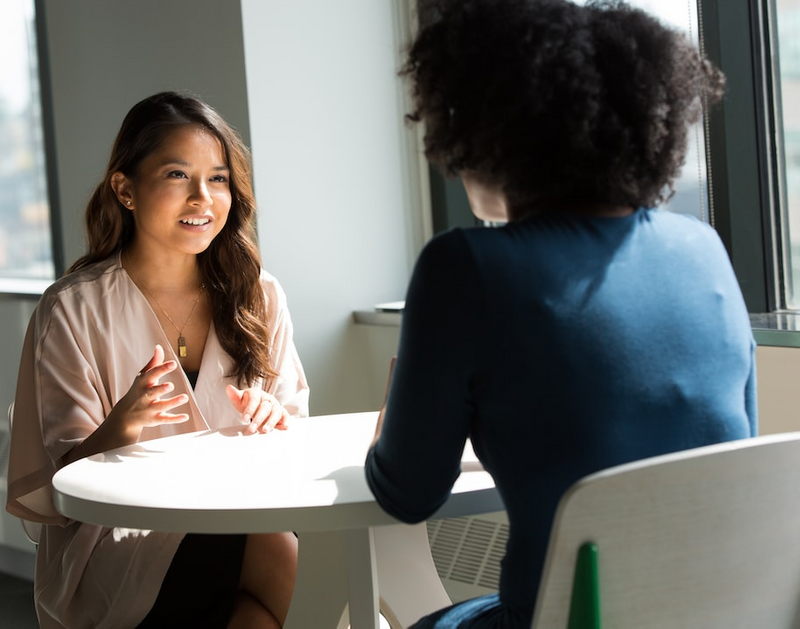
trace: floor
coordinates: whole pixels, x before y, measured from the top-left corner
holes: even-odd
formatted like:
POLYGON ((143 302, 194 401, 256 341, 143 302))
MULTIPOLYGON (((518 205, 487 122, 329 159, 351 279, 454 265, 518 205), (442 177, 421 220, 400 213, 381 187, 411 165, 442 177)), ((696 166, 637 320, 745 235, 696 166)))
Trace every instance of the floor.
POLYGON ((33 599, 33 586, 31 582, 0 573, 0 611, 0 629, 35 629, 39 627, 34 608, 33 599))

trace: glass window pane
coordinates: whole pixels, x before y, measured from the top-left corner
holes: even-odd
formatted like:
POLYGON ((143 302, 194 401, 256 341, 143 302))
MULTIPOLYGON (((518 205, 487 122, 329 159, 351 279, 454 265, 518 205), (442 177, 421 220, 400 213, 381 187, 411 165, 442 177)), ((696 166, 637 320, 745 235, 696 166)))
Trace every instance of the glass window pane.
POLYGON ((0 278, 21 278, 52 279, 54 275, 42 124, 33 0, 15 0, 3 3, 3 17, 0 21, 0 55, 3 60, 3 69, 0 73, 0 278))
POLYGON ((779 121, 777 128, 782 130, 782 138, 777 139, 776 145, 783 148, 779 167, 781 171, 783 204, 781 209, 789 247, 786 264, 785 298, 787 307, 794 309, 800 308, 800 0, 777 0, 775 15, 778 41, 774 44, 779 62, 779 75, 773 79, 780 82, 775 92, 781 95, 776 107, 779 121))

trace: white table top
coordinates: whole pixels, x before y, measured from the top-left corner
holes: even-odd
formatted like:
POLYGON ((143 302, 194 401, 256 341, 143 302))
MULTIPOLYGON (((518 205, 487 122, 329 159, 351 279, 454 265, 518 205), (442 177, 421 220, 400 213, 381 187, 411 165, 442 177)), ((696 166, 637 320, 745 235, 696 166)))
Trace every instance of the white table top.
MULTIPOLYGON (((367 485, 363 469, 366 452, 374 434, 377 411, 295 419, 288 430, 255 435, 243 434, 239 428, 197 432, 138 443, 77 461, 60 470, 53 478, 55 505, 60 512, 73 519, 102 525, 179 532, 214 533, 246 533, 284 531, 331 531, 397 523, 377 505, 367 485)), ((462 462, 462 472, 453 489, 453 495, 434 517, 454 517, 501 510, 503 505, 489 474, 482 469, 468 443, 462 462)))

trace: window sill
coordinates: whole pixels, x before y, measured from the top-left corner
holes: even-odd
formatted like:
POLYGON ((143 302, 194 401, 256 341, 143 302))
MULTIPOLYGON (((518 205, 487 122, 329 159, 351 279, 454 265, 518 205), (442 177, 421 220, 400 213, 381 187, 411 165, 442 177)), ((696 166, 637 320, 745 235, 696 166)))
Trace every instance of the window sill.
MULTIPOLYGON (((767 313, 751 314, 750 319, 754 337, 759 346, 794 347, 800 348, 800 313, 781 312, 779 313, 767 313)), ((365 325, 399 327, 402 320, 402 311, 376 310, 354 311, 353 316, 355 323, 365 325)))
POLYGON ((10 278, 0 278, 0 298, 33 298, 38 299, 47 288, 52 284, 54 280, 10 278))
POLYGON ((800 347, 800 313, 790 312, 777 312, 773 313, 758 313, 749 315, 754 337, 758 346, 793 347, 800 347))
POLYGON ((353 316, 354 322, 357 324, 377 326, 399 327, 402 319, 402 312, 368 311, 363 311, 354 311, 353 316))
POLYGON ((353 316, 354 321, 358 324, 377 326, 400 327, 402 318, 402 312, 406 302, 404 300, 376 304, 373 310, 354 311, 353 316))

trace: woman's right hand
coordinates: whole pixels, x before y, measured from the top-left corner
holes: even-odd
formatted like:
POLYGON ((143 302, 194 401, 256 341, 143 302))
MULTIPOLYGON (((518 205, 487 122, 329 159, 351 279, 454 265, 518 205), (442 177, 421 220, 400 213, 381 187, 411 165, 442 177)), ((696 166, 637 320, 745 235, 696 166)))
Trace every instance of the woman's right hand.
POLYGON ((136 439, 143 428, 167 424, 181 423, 190 419, 187 413, 170 413, 174 408, 184 405, 189 401, 189 395, 181 394, 167 398, 163 397, 175 390, 172 382, 160 382, 161 378, 179 367, 175 360, 164 361, 165 354, 162 346, 156 344, 153 356, 135 378, 128 392, 114 407, 105 421, 120 422, 125 432, 136 432, 136 439))
POLYGON ((170 382, 160 383, 160 379, 178 367, 174 360, 164 361, 164 349, 156 344, 153 356, 135 378, 128 392, 120 399, 100 426, 90 435, 64 456, 64 464, 95 454, 134 443, 139 440, 143 428, 184 422, 190 418, 187 413, 171 413, 172 410, 187 403, 189 399, 188 395, 182 394, 171 397, 164 397, 173 391, 174 385, 170 382))

